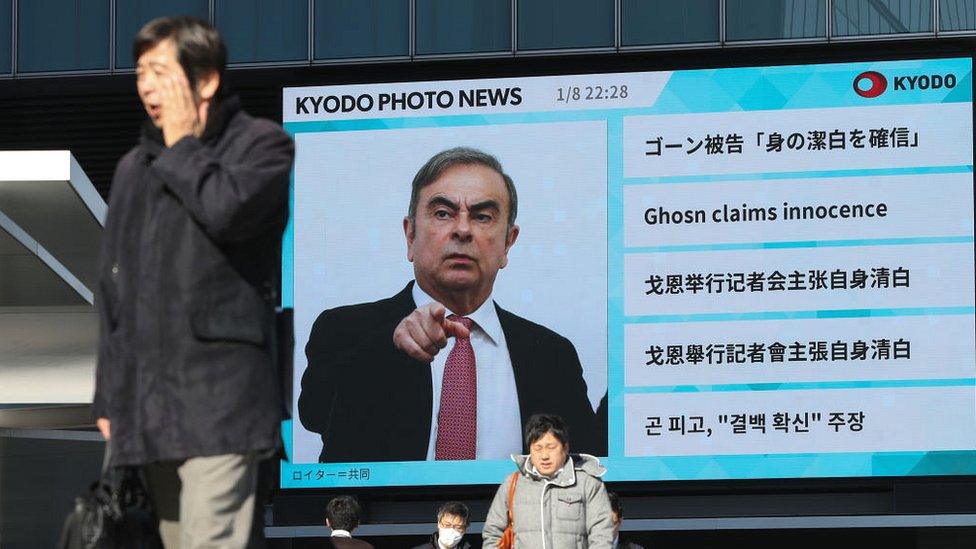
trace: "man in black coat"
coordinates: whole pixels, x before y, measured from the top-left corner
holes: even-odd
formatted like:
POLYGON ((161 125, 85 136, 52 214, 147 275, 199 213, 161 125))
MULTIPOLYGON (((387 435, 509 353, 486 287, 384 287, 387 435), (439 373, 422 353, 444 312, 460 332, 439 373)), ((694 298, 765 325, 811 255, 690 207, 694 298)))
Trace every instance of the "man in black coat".
POLYGON ((134 45, 138 94, 149 116, 138 144, 121 159, 115 172, 103 240, 97 301, 101 322, 94 411, 99 429, 110 443, 113 465, 145 465, 149 488, 161 520, 161 531, 166 547, 189 546, 244 546, 251 531, 258 460, 279 445, 280 401, 272 357, 280 239, 288 216, 288 188, 294 145, 280 127, 242 112, 238 99, 223 93, 222 81, 227 52, 217 32, 205 22, 187 17, 155 19, 140 30, 134 45))
POLYGON ((326 524, 332 531, 330 537, 326 540, 324 547, 336 549, 373 549, 373 545, 363 540, 353 538, 352 533, 360 524, 362 510, 357 500, 351 496, 339 496, 330 500, 326 508, 326 524))
POLYGON ((594 435, 594 418, 577 353, 570 341, 553 331, 504 310, 491 299, 493 283, 520 231, 515 222, 518 201, 514 185, 495 157, 474 149, 454 148, 434 155, 414 177, 408 215, 402 222, 410 261, 414 264, 415 280, 390 299, 326 310, 315 320, 306 349, 309 364, 304 374, 298 408, 300 420, 308 430, 322 434, 321 461, 406 461, 432 459, 499 459, 524 451, 520 426, 535 412, 555 413, 565 418, 578 444, 573 450, 591 453, 602 447, 594 435))

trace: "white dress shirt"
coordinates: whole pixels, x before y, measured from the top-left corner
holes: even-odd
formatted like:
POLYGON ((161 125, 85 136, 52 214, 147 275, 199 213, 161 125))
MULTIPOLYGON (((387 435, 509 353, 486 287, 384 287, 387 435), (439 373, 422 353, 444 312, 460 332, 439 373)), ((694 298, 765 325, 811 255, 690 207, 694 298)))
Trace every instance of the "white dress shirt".
MULTIPOLYGON (((473 321, 470 340, 475 356, 477 383, 477 418, 476 459, 508 459, 512 453, 522 453, 521 420, 516 384, 510 355, 493 300, 489 297, 479 308, 467 317, 473 321)), ((426 460, 435 460, 437 425, 443 379, 447 358, 454 345, 454 338, 449 338, 448 345, 435 356, 431 364, 433 391, 430 437, 426 460)), ((435 301, 414 282, 412 291, 414 302, 418 308, 435 301)))

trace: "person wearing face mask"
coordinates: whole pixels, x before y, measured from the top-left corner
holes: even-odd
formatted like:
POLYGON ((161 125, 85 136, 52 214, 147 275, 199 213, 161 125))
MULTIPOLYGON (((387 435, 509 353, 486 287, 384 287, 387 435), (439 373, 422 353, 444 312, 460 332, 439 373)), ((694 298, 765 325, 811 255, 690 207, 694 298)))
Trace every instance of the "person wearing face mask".
POLYGON ((529 419, 524 430, 525 444, 531 452, 527 455, 512 455, 518 469, 500 485, 488 512, 483 531, 484 548, 496 548, 508 524, 509 490, 511 483, 515 482, 512 504, 514 548, 571 549, 586 547, 593 549, 612 549, 614 534, 611 508, 606 489, 601 479, 606 470, 596 457, 586 454, 570 454, 568 430, 559 415, 536 414, 529 419))
POLYGON ((471 544, 462 539, 469 525, 469 508, 461 502, 452 501, 444 504, 437 510, 437 530, 431 537, 429 542, 417 546, 413 549, 471 549, 471 544))

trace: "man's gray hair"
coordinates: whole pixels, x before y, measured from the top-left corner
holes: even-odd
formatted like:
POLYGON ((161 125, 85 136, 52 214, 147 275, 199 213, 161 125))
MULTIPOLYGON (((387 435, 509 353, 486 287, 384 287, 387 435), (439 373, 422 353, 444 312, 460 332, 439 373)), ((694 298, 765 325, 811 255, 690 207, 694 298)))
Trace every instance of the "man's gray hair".
POLYGON ((416 214, 421 189, 434 182, 447 170, 457 165, 480 165, 491 169, 501 175, 505 183, 509 199, 509 207, 507 223, 509 228, 514 226, 517 213, 517 195, 513 180, 504 172, 500 163, 494 156, 479 150, 467 147, 457 147, 439 152, 432 157, 422 166, 413 179, 411 196, 408 213, 409 218, 412 224, 416 222, 416 214))

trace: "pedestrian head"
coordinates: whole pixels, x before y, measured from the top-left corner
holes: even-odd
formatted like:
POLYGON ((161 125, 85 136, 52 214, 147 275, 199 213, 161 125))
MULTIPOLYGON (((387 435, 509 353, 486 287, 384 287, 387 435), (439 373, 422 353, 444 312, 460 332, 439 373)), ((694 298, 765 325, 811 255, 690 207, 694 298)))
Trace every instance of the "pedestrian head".
POLYGON ((613 527, 614 537, 617 537, 624 517, 623 508, 617 493, 607 491, 611 507, 611 516, 613 527))
POLYGON ((326 522, 329 527, 334 530, 345 530, 351 533, 360 523, 361 508, 357 500, 350 496, 338 496, 329 501, 326 508, 326 522))
POLYGON ((133 55, 136 66, 137 88, 141 100, 152 121, 160 127, 166 95, 175 93, 183 85, 187 85, 197 106, 218 96, 222 89, 221 84, 226 64, 227 53, 225 45, 217 31, 205 21, 190 16, 159 17, 149 22, 137 33, 133 45, 133 55))
POLYGON ((466 532, 469 524, 469 509, 465 504, 456 501, 452 501, 444 504, 438 509, 437 514, 438 531, 437 538, 439 543, 445 547, 452 548, 458 545, 466 532))
POLYGON ((447 295, 462 295, 472 302, 481 303, 490 295, 498 272, 507 265, 507 254, 519 235, 518 226, 514 224, 517 198, 511 178, 503 172, 498 160, 486 153, 471 148, 453 148, 437 154, 427 161, 414 178, 408 215, 402 220, 407 246, 407 259, 413 263, 415 277, 419 285, 438 301, 443 301, 447 295))
POLYGON ((529 452, 530 462, 540 474, 548 477, 553 475, 565 465, 569 454, 569 445, 568 430, 562 418, 556 415, 546 414, 535 414, 529 418, 524 430, 524 440, 529 452))

